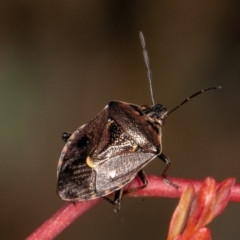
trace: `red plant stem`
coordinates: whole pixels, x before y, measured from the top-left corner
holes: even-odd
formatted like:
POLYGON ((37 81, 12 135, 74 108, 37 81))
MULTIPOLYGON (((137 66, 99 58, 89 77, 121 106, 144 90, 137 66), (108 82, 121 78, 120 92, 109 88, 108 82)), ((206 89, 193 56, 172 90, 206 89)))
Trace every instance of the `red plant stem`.
POLYGON ((32 240, 40 240, 38 239, 44 240, 53 239, 58 235, 73 222, 80 216, 91 208, 98 203, 101 199, 94 199, 96 200, 78 202, 75 204, 71 203, 67 203, 38 228, 29 236, 25 239, 32 240))
MULTIPOLYGON (((152 175, 148 175, 147 177, 149 182, 147 188, 146 188, 142 190, 130 193, 128 196, 141 197, 161 197, 176 198, 180 197, 183 191, 187 186, 190 182, 191 183, 193 184, 196 191, 197 193, 202 184, 202 181, 194 180, 190 179, 172 178, 167 178, 172 182, 178 186, 180 187, 177 189, 164 183, 161 177, 152 175)), ((238 202, 240 202, 240 184, 235 184, 232 188, 229 201, 238 202)), ((141 185, 141 183, 139 179, 135 179, 127 186, 131 188, 141 185)), ((219 184, 218 182, 217 187, 219 184)))
MULTIPOLYGON (((44 240, 48 240, 52 239, 58 235, 67 227, 73 222, 80 216, 98 203, 102 199, 97 199, 89 201, 80 201, 75 204, 69 203, 66 204, 37 229, 30 235, 25 239, 30 240, 37 240, 39 239, 44 240)), ((133 192, 127 195, 129 196, 138 197, 164 197, 175 198, 179 197, 188 184, 191 183, 194 185, 196 191, 198 191, 202 183, 203 182, 189 179, 169 178, 173 183, 180 187, 177 189, 164 183, 161 177, 154 176, 152 175, 148 175, 148 180, 149 182, 147 187, 139 191, 133 192)), ((235 184, 232 188, 230 197, 230 201, 240 202, 240 184, 235 184)), ((131 188, 136 187, 141 185, 140 179, 135 178, 126 188, 131 188)))

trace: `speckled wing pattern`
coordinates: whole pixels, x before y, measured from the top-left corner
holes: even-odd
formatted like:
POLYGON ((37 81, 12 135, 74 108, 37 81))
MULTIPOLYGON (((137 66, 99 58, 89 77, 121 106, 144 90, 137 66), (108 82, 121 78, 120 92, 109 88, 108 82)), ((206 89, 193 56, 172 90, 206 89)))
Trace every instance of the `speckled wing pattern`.
POLYGON ((92 199, 104 196, 121 188, 133 179, 136 175, 147 163, 155 157, 160 154, 161 138, 160 128, 156 128, 149 117, 143 113, 139 106, 118 101, 111 101, 95 118, 75 131, 69 139, 64 148, 61 155, 58 166, 58 184, 57 191, 60 197, 64 200, 74 201, 92 199))

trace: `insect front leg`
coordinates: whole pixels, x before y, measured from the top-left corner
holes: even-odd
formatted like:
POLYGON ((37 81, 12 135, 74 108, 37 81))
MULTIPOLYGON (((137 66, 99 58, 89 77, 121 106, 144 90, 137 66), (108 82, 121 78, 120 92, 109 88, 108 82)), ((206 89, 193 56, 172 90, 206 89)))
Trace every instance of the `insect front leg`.
POLYGON ((169 180, 167 178, 167 172, 170 167, 171 163, 169 158, 162 153, 158 156, 166 165, 166 166, 161 176, 162 176, 163 179, 165 183, 174 187, 177 189, 179 188, 179 186, 173 183, 169 180))
POLYGON ((137 174, 141 181, 143 185, 138 187, 125 190, 123 192, 124 195, 132 192, 140 190, 146 187, 147 187, 148 183, 148 181, 146 175, 143 170, 141 170, 137 173, 139 174, 137 174))
POLYGON ((120 189, 116 191, 114 197, 114 199, 112 199, 108 197, 104 196, 103 199, 107 200, 110 203, 114 205, 119 205, 116 207, 118 208, 113 211, 118 212, 119 212, 121 207, 121 203, 123 194, 123 189, 120 189))
POLYGON ((62 140, 66 143, 71 136, 73 134, 68 132, 63 132, 61 136, 62 140))
POLYGON ((112 199, 108 197, 104 196, 103 199, 107 200, 109 202, 114 205, 118 204, 118 206, 116 210, 118 212, 120 211, 122 199, 123 195, 128 194, 128 193, 143 189, 144 188, 148 185, 148 181, 146 176, 142 169, 137 174, 141 181, 143 185, 138 187, 124 190, 122 189, 116 191, 114 197, 114 199, 112 199))

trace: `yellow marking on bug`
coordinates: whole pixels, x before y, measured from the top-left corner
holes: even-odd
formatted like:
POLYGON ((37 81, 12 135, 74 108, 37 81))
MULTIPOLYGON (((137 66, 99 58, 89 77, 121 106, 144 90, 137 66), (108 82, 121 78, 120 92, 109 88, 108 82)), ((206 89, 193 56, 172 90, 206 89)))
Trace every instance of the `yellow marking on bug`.
POLYGON ((91 156, 87 156, 86 160, 86 164, 91 168, 94 168, 95 166, 91 158, 89 157, 91 156))
POLYGON ((113 122, 114 124, 114 120, 111 120, 107 122, 107 126, 109 127, 113 122))
POLYGON ((138 145, 134 145, 132 151, 135 152, 136 152, 137 148, 138 150, 138 145))

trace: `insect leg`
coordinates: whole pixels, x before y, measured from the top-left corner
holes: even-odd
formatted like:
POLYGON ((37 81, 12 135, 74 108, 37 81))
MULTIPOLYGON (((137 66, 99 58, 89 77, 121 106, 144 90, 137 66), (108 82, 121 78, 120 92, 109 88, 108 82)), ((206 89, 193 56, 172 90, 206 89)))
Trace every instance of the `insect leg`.
POLYGON ((167 182, 167 184, 172 186, 176 188, 178 188, 180 187, 176 185, 166 178, 167 176, 167 172, 170 167, 171 163, 169 158, 162 153, 158 156, 166 165, 166 166, 161 176, 162 176, 163 179, 166 184, 167 182))
POLYGON ((170 167, 171 163, 169 158, 162 153, 158 156, 166 165, 166 166, 162 174, 162 177, 165 179, 167 176, 167 172, 170 167))
POLYGON ((114 197, 114 199, 112 199, 108 197, 104 196, 103 199, 107 200, 110 203, 114 205, 119 205, 116 207, 118 208, 113 211, 118 212, 119 212, 121 207, 121 203, 123 194, 123 189, 120 189, 116 191, 114 197))
POLYGON ((63 132, 61 136, 62 140, 65 142, 67 142, 70 137, 72 134, 68 132, 63 132))
POLYGON ((143 185, 138 187, 125 190, 123 192, 124 195, 128 193, 143 189, 144 188, 148 185, 148 181, 146 176, 143 170, 140 170, 138 173, 138 177, 139 177, 143 185))
POLYGON ((112 199, 108 197, 104 196, 103 199, 107 200, 109 202, 114 205, 118 204, 118 206, 116 210, 117 212, 120 211, 121 203, 123 195, 145 188, 148 184, 148 181, 146 176, 142 169, 138 173, 138 177, 139 177, 143 185, 138 187, 125 190, 121 189, 116 191, 114 197, 114 199, 112 199))

